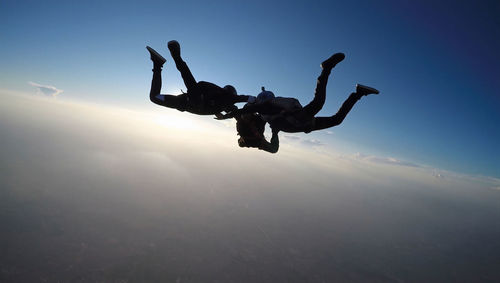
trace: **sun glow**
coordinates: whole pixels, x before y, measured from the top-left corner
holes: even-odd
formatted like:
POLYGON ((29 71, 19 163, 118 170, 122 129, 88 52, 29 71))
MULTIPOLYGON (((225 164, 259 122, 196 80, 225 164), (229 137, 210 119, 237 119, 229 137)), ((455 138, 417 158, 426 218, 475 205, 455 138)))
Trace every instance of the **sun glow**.
POLYGON ((187 117, 183 117, 178 115, 172 114, 174 115, 158 115, 153 115, 152 119, 155 123, 163 127, 170 128, 172 128, 184 130, 191 130, 198 129, 198 127, 195 122, 191 119, 187 117))

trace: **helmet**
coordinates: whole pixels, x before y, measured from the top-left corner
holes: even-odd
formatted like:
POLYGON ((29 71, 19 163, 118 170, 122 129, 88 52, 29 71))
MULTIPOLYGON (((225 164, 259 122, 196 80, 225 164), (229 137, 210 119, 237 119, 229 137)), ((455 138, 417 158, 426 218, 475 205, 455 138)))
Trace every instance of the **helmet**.
POLYGON ((225 88, 224 89, 230 93, 234 95, 237 95, 237 92, 235 88, 231 85, 227 85, 223 87, 225 88))
POLYGON ((264 87, 261 88, 262 92, 258 94, 257 99, 256 99, 258 103, 262 102, 275 98, 275 97, 274 93, 270 91, 266 91, 264 87))

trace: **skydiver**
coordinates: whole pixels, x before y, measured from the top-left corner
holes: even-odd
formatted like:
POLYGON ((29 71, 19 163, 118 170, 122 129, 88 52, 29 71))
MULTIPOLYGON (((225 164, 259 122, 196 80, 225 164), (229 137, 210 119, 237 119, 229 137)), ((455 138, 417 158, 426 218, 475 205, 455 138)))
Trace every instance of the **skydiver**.
POLYGON ((236 128, 239 136, 238 143, 240 147, 252 147, 272 153, 276 153, 278 151, 279 147, 278 131, 272 131, 272 136, 270 142, 266 140, 264 135, 265 127, 266 122, 263 119, 260 114, 254 113, 245 113, 234 117, 236 120, 236 128))
MULTIPOLYGON (((314 117, 324 105, 326 97, 326 86, 332 69, 346 57, 343 53, 337 53, 321 63, 322 72, 318 78, 314 98, 309 104, 303 107, 297 99, 285 97, 274 97, 274 95, 266 95, 266 98, 262 99, 257 98, 257 103, 218 117, 218 119, 222 119, 229 118, 248 113, 257 113, 261 114, 275 132, 282 131, 291 133, 302 132, 308 133, 314 131, 329 128, 341 124, 344 119, 356 102, 364 96, 371 94, 377 94, 380 92, 373 88, 359 84, 356 85, 356 92, 352 93, 344 102, 336 114, 329 117, 314 117)), ((262 88, 263 92, 266 90, 262 88)))
POLYGON ((210 115, 219 114, 223 111, 228 112, 238 109, 234 104, 240 102, 247 102, 249 96, 243 95, 238 95, 235 88, 231 85, 227 85, 222 88, 212 83, 203 81, 196 81, 187 65, 180 56, 180 44, 174 40, 168 42, 167 46, 178 70, 180 72, 187 90, 186 92, 178 95, 160 94, 162 83, 161 73, 163 65, 166 61, 159 53, 149 46, 146 47, 150 54, 153 62, 153 75, 150 93, 150 99, 153 103, 167 107, 200 115, 210 115))

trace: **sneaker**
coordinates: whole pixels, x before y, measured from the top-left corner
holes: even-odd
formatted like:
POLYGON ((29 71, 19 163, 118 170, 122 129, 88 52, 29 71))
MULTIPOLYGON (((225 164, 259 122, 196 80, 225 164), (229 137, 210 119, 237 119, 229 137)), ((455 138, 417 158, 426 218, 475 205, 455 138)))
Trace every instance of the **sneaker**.
POLYGON ((345 56, 344 53, 335 53, 329 58, 321 63, 321 68, 324 69, 332 69, 337 64, 343 60, 344 60, 345 56))
POLYGON ((377 89, 363 85, 359 84, 356 84, 356 93, 360 94, 365 96, 371 94, 379 94, 379 92, 377 89))
POLYGON ((172 56, 172 57, 177 58, 175 57, 180 57, 180 45, 177 40, 172 40, 167 43, 168 49, 169 49, 172 56))
POLYGON ((151 59, 155 65, 163 66, 163 65, 166 61, 167 60, 163 57, 156 51, 152 48, 148 46, 146 46, 146 48, 149 52, 151 56, 151 59))

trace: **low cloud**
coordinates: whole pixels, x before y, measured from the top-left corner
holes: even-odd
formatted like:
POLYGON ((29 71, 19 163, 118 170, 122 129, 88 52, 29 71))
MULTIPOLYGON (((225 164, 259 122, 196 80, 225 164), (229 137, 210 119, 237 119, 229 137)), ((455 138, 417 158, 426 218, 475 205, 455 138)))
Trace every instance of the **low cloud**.
POLYGON ((324 143, 316 139, 303 139, 302 142, 303 144, 313 146, 323 146, 324 144, 324 143))
POLYGON ((441 173, 435 170, 434 170, 432 174, 433 176, 434 177, 438 179, 444 179, 444 175, 441 173))
POLYGON ((48 85, 44 85, 33 82, 30 81, 29 84, 37 89, 37 94, 42 95, 54 97, 58 97, 56 96, 63 92, 64 91, 56 88, 56 87, 48 85))
POLYGON ((301 137, 300 136, 287 134, 288 135, 283 135, 284 138, 290 141, 296 142, 300 142, 302 144, 306 146, 321 146, 325 145, 324 143, 319 140, 315 139, 305 139, 301 137))
POLYGON ((399 166, 412 167, 421 167, 420 165, 410 162, 399 160, 395 158, 389 157, 383 157, 370 155, 366 155, 361 153, 356 153, 354 157, 359 160, 365 160, 373 163, 382 164, 395 165, 399 166))
POLYGON ((283 137, 287 139, 296 141, 302 139, 298 136, 294 135, 284 135, 283 137))

